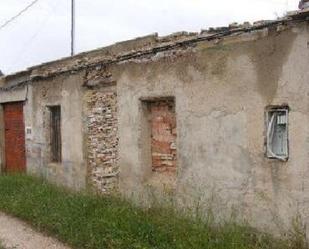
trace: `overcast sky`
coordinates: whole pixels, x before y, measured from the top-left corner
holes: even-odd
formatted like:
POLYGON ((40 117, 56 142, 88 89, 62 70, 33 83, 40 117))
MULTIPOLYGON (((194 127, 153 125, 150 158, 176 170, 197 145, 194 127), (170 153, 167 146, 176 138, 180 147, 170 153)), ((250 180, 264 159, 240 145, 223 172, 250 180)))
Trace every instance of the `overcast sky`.
MULTIPOLYGON (((241 23, 245 21, 252 21, 264 19, 274 19, 288 11, 297 9, 298 0, 165 0, 76 0, 76 51, 80 52, 108 45, 115 42, 149 34, 157 32, 162 36, 177 31, 198 31, 214 26, 224 26, 235 21, 241 23)), ((0 30, 0 69, 6 74, 21 70, 33 65, 70 55, 70 0, 40 0, 39 2, 9 25, 0 30)), ((0 0, 0 25, 13 16, 29 4, 33 0, 0 0)))

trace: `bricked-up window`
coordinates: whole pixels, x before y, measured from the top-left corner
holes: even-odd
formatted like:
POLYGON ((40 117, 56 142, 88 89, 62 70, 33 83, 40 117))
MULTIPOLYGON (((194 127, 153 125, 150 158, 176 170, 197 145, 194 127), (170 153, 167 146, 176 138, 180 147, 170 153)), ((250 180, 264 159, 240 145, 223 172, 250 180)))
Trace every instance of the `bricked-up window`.
POLYGON ((62 155, 61 154, 61 107, 59 106, 51 106, 50 109, 50 132, 51 152, 51 161, 54 162, 61 162, 62 155))
POLYGON ((169 172, 171 173, 176 172, 176 135, 176 123, 175 104, 174 99, 158 99, 160 100, 148 101, 148 110, 150 119, 151 143, 151 150, 152 172, 169 172))
POLYGON ((288 160, 288 107, 271 107, 267 109, 267 113, 266 118, 267 118, 266 127, 267 134, 266 135, 266 141, 267 157, 269 158, 278 159, 284 161, 288 160))

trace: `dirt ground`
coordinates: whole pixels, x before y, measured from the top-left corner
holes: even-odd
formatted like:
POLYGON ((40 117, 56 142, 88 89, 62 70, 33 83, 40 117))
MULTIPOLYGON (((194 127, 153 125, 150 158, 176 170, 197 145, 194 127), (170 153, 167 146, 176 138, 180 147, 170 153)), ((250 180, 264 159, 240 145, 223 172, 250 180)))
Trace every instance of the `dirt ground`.
POLYGON ((35 231, 28 225, 21 221, 17 219, 0 212, 0 240, 5 248, 10 249, 71 249, 64 245, 55 239, 44 235, 35 231))

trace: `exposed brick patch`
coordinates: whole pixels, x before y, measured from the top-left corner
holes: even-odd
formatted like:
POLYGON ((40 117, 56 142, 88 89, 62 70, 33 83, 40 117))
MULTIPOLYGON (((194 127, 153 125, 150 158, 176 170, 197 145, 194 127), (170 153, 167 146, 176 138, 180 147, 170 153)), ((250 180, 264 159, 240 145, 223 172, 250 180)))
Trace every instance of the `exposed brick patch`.
POLYGON ((159 100, 161 101, 150 102, 149 107, 151 119, 151 136, 152 170, 155 172, 176 172, 176 166, 177 162, 176 153, 176 123, 175 106, 173 100, 159 100))
POLYGON ((89 179, 89 183, 98 191, 104 193, 109 193, 115 191, 118 187, 118 168, 117 163, 118 153, 117 149, 118 145, 117 116, 117 94, 113 91, 104 92, 92 90, 94 91, 88 91, 87 96, 87 116, 86 120, 87 134, 87 152, 89 179))

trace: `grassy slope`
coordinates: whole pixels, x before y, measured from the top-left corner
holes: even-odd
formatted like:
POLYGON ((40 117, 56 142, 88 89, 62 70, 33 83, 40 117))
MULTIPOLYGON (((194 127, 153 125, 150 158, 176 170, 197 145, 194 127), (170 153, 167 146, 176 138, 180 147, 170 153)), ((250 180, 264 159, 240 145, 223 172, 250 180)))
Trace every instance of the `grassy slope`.
POLYGON ((106 248, 125 249, 146 249, 150 248, 171 249, 175 248, 184 249, 268 249, 272 248, 285 249, 299 249, 304 248, 300 240, 275 240, 266 235, 260 234, 249 228, 230 224, 223 225, 215 229, 200 221, 194 221, 182 217, 171 210, 165 209, 155 209, 143 210, 135 207, 129 203, 112 197, 99 197, 88 194, 72 193, 60 188, 55 187, 40 180, 24 176, 0 176, 0 210, 16 216, 30 223, 37 229, 55 236, 75 248, 83 248, 102 249, 106 248))

